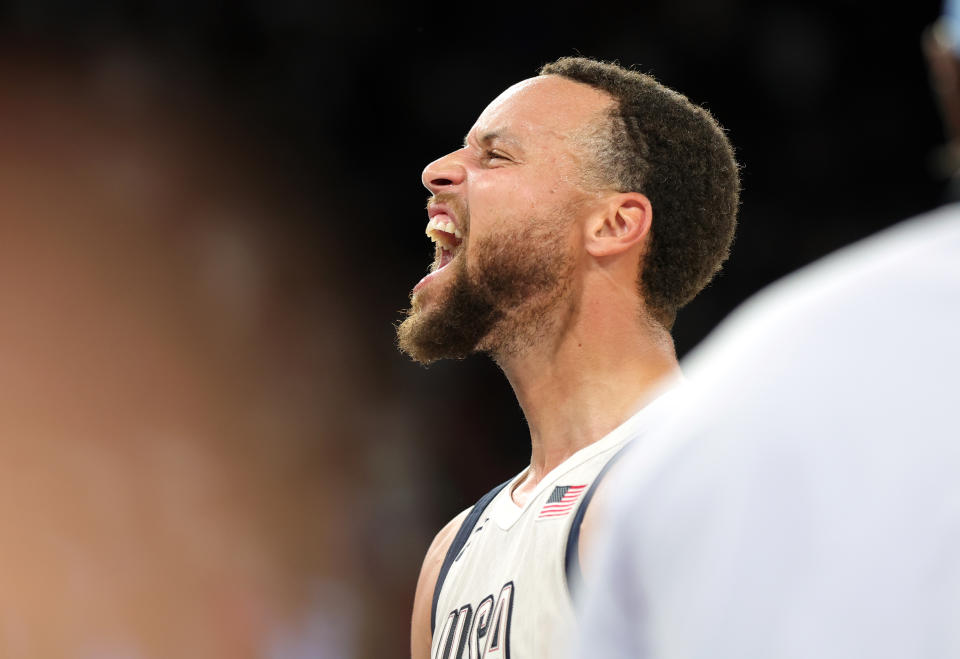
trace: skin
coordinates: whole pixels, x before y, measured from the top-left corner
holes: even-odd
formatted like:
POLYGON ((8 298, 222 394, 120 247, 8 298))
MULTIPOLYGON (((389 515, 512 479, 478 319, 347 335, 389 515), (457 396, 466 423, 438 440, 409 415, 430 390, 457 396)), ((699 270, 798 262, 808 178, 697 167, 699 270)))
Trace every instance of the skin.
MULTIPOLYGON (((493 329, 477 348, 490 352, 509 380, 526 417, 531 435, 531 462, 525 476, 511 493, 514 502, 522 507, 544 476, 580 449, 600 439, 643 407, 663 380, 677 372, 677 361, 670 333, 649 317, 636 287, 641 259, 648 245, 654 210, 643 194, 589 187, 582 172, 591 159, 574 137, 592 122, 601 121, 614 102, 609 96, 589 86, 555 76, 541 76, 517 83, 499 96, 482 113, 470 131, 464 147, 429 164, 423 172, 423 184, 434 194, 456 194, 470 210, 469 235, 456 259, 465 259, 467 272, 475 272, 476 255, 470 247, 486 236, 516 235, 529 222, 555 222, 572 259, 572 283, 567 294, 549 309, 545 335, 519 347, 505 348, 507 338, 493 329)), ((414 659, 430 657, 430 619, 433 591, 443 558, 465 514, 466 510, 441 530, 428 550, 418 582, 412 619, 411 652, 414 659)), ((444 287, 451 285, 453 268, 448 266, 418 290, 416 302, 425 313, 443 297, 444 287)), ((581 561, 588 566, 599 506, 591 504, 584 519, 580 541, 581 561)))

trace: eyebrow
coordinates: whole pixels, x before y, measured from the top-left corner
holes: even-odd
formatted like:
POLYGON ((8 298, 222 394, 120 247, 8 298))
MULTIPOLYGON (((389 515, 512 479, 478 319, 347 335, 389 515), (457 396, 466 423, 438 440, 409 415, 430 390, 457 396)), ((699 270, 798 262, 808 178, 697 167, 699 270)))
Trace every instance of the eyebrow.
MULTIPOLYGON (((497 140, 501 140, 509 143, 519 148, 520 146, 518 141, 510 136, 510 134, 500 131, 490 131, 485 133, 478 138, 478 142, 481 146, 489 144, 497 140)), ((469 132, 464 138, 464 147, 468 147, 469 132)))

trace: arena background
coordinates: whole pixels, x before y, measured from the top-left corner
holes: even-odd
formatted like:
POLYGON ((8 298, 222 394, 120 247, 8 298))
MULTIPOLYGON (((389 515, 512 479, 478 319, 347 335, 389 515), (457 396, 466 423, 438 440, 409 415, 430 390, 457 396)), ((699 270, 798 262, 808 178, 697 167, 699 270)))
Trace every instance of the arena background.
MULTIPOLYGON (((185 114, 225 132, 225 159, 250 159, 245 171, 277 189, 293 209, 244 218, 241 230, 269 248, 259 267, 276 275, 255 306, 242 293, 228 304, 258 330, 237 336, 223 359, 239 354, 259 360, 243 377, 272 373, 261 390, 244 396, 283 398, 258 425, 260 436, 244 440, 269 454, 283 453, 248 495, 274 502, 259 514, 283 517, 284 551, 272 555, 297 579, 317 585, 307 599, 315 617, 269 649, 271 656, 404 656, 413 588, 423 553, 437 528, 491 487, 520 469, 529 453, 524 421, 507 382, 486 358, 422 368, 396 354, 393 329, 413 284, 425 273, 433 251, 423 232, 425 192, 418 180, 424 164, 456 147, 482 108, 503 89, 559 55, 582 54, 633 65, 708 107, 728 130, 743 168, 742 210, 732 258, 719 278, 679 316, 675 337, 682 356, 742 300, 776 278, 863 236, 944 202, 948 189, 938 153, 944 139, 920 50, 920 32, 938 16, 938 2, 903 3, 895 11, 848 0, 802 2, 729 0, 533 5, 330 2, 284 0, 232 2, 94 3, 31 0, 5 3, 0 12, 0 37, 8 74, 93 79, 123 96, 142 94, 154 112, 185 114), (308 486, 317 480, 338 484, 320 492, 308 486), (317 515, 318 508, 338 508, 337 514, 317 515)), ((205 225, 171 217, 157 235, 175 232, 187 243, 210 240, 205 225)), ((234 451, 228 437, 211 450, 223 460, 234 451)), ((247 268, 226 269, 235 286, 242 287, 247 268)), ((16 230, 16 216, 0 217, 7 230, 16 230)), ((230 217, 217 226, 236 229, 230 217)))

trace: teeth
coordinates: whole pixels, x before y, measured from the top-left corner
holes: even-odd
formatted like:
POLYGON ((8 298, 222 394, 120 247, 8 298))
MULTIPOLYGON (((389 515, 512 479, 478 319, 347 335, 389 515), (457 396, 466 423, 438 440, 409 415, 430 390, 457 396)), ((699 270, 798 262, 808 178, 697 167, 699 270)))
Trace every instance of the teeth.
POLYGON ((432 218, 427 226, 427 230, 435 229, 456 235, 458 238, 462 237, 458 228, 450 221, 439 220, 436 218, 432 218))
POLYGON ((455 236, 457 240, 461 240, 463 236, 461 232, 452 221, 448 221, 435 217, 430 219, 426 229, 426 234, 433 240, 440 243, 445 248, 451 250, 455 248, 447 237, 442 235, 436 235, 436 232, 441 232, 455 236))

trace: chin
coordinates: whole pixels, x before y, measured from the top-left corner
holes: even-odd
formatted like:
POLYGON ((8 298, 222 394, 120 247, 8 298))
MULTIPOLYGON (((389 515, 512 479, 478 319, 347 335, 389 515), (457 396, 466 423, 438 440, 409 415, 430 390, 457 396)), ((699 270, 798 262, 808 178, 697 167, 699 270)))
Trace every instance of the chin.
POLYGON ((405 320, 397 327, 398 347, 416 361, 426 365, 441 359, 462 359, 478 351, 478 346, 485 342, 500 315, 495 306, 475 293, 464 277, 448 282, 446 286, 425 288, 418 291, 405 320))

